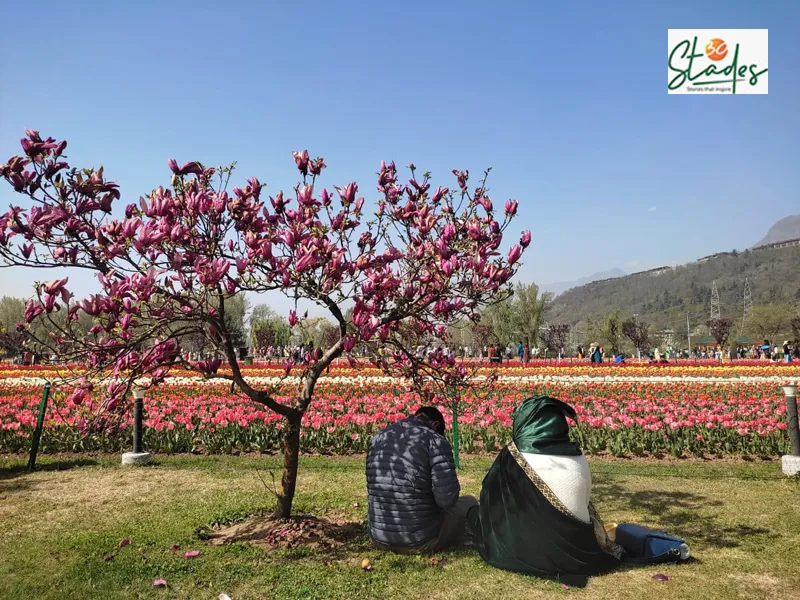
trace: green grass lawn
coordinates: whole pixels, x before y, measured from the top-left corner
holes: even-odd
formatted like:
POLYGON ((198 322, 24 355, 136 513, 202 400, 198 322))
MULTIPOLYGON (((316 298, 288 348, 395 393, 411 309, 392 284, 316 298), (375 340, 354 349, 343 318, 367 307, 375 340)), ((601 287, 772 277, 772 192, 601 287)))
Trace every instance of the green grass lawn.
MULTIPOLYGON (((397 556, 373 550, 364 536, 329 555, 304 549, 270 553, 241 543, 222 547, 211 546, 198 537, 198 531, 215 523, 231 521, 270 506, 271 500, 257 469, 268 483, 270 468, 277 473, 278 462, 275 458, 239 457, 162 456, 149 468, 122 469, 118 456, 41 458, 42 469, 30 475, 24 472, 25 457, 0 457, 0 599, 218 598, 224 592, 234 600, 269 598, 403 598, 447 599, 520 598, 717 599, 800 598, 800 481, 783 478, 776 463, 712 462, 633 462, 592 460, 595 504, 606 521, 632 521, 661 528, 687 538, 697 559, 690 564, 640 568, 593 578, 585 589, 563 589, 559 584, 494 570, 471 551, 446 552, 443 566, 433 567, 429 558, 397 556), (189 561, 182 556, 185 550, 200 550, 200 556, 189 561), (365 556, 375 565, 370 573, 359 568, 365 556), (655 572, 670 575, 668 583, 651 580, 655 572), (152 588, 155 578, 166 579, 168 589, 152 588), (121 538, 131 538, 132 545, 118 549, 121 538), (168 549, 175 543, 182 544, 180 553, 168 549)), ((366 497, 362 458, 313 458, 303 458, 295 512, 359 522, 366 520, 366 497)), ((460 475, 464 492, 477 494, 491 459, 467 457, 460 475)))

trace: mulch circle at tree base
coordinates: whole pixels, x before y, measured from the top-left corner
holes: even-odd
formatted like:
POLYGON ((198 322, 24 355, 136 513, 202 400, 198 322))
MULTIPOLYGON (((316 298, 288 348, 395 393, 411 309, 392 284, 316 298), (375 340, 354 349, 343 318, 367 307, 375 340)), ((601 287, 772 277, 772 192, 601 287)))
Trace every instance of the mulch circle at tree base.
POLYGON ((263 517, 259 517, 216 529, 207 537, 210 545, 222 545, 238 542, 245 542, 270 551, 295 549, 301 547, 306 547, 316 550, 333 550, 365 534, 365 527, 359 523, 321 519, 307 515, 300 515, 293 518, 273 520, 263 517))

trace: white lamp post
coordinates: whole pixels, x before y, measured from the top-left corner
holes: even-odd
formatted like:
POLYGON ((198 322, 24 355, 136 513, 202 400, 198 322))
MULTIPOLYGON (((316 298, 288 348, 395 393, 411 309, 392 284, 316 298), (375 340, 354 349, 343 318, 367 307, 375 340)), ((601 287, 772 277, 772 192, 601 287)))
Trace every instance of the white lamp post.
POLYGON ((782 457, 782 470, 785 475, 791 476, 800 474, 800 429, 798 426, 798 419, 797 396, 798 386, 795 384, 788 384, 783 386, 783 390, 786 397, 787 409, 787 431, 789 436, 790 448, 790 453, 782 457))
POLYGON ((122 454, 122 464, 126 466, 134 466, 143 465, 149 463, 151 458, 151 454, 143 450, 142 439, 143 425, 142 427, 144 390, 140 388, 133 389, 134 405, 133 434, 133 451, 122 454))

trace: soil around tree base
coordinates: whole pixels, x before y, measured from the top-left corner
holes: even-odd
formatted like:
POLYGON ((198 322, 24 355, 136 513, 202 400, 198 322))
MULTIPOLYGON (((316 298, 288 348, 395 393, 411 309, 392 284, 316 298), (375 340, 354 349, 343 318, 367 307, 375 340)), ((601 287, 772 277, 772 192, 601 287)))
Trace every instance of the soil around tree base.
POLYGON ((365 533, 365 526, 360 523, 322 519, 308 515, 298 515, 285 519, 273 520, 263 516, 256 517, 214 530, 208 536, 208 543, 219 546, 236 542, 245 542, 269 551, 294 549, 304 547, 320 551, 330 550, 340 547, 365 533))

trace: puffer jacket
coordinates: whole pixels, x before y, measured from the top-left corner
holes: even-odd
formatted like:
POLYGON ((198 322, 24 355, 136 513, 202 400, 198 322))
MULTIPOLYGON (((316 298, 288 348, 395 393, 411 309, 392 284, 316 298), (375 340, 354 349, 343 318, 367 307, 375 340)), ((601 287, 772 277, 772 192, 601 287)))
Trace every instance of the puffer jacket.
POLYGON ((373 437, 367 456, 366 471, 367 481, 369 534, 374 541, 396 547, 417 547, 438 536, 444 512, 455 505, 460 493, 460 486, 456 474, 451 446, 446 439, 428 427, 415 415, 385 427, 373 437))

